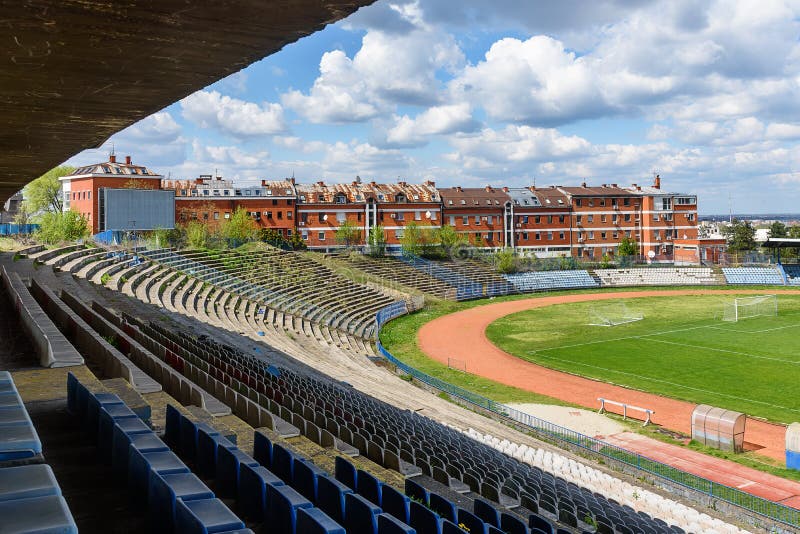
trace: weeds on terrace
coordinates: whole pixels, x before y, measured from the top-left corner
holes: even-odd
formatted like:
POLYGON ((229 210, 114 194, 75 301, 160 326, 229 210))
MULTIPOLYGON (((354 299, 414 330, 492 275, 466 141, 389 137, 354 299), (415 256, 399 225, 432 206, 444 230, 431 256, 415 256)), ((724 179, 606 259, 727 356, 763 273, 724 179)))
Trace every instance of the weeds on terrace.
POLYGON ((101 279, 100 280, 102 285, 107 285, 111 278, 111 277, 108 273, 104 273, 101 277, 101 279))

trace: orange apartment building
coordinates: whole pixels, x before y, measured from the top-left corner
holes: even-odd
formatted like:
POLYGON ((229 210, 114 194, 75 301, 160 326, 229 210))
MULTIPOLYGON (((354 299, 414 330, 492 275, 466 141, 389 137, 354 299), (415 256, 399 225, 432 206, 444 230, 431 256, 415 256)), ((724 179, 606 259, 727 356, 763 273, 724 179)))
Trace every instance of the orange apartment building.
POLYGON ((229 180, 224 180, 221 176, 203 175, 193 181, 164 181, 164 189, 175 189, 175 213, 176 223, 181 224, 195 219, 214 227, 229 218, 240 206, 247 211, 260 228, 274 230, 285 237, 290 237, 296 228, 295 209, 297 191, 293 180, 262 180, 260 185, 237 187, 229 180))
POLYGON ((465 235, 471 244, 478 247, 495 248, 503 247, 511 241, 511 221, 510 217, 511 209, 511 199, 503 189, 498 189, 488 186, 481 188, 463 188, 459 186, 445 189, 441 189, 443 223, 452 227, 460 234, 465 235))
POLYGON ((512 240, 505 245, 524 253, 533 254, 539 257, 567 256, 571 254, 570 240, 571 236, 571 208, 568 197, 554 187, 540 188, 503 188, 511 200, 510 215, 513 222, 513 231, 510 235, 512 240))
MULTIPOLYGON (((103 223, 104 219, 101 190, 110 189, 143 189, 156 190, 161 189, 162 176, 153 172, 144 166, 133 164, 130 156, 126 156, 124 163, 117 162, 115 154, 111 154, 108 161, 78 168, 72 174, 59 178, 62 186, 63 211, 73 210, 85 216, 90 224, 92 235, 105 230, 103 223)), ((131 219, 126 223, 133 229, 152 229, 143 215, 137 226, 137 221, 131 219)))
POLYGON ((327 184, 323 182, 297 185, 297 207, 298 229, 310 249, 325 249, 339 246, 336 240, 337 229, 347 220, 356 228, 358 235, 354 244, 364 244, 373 227, 382 226, 387 247, 391 250, 398 248, 405 227, 412 222, 420 226, 439 227, 441 218, 439 193, 434 183, 410 184, 403 182, 392 184, 365 183, 358 179, 350 184, 327 184))

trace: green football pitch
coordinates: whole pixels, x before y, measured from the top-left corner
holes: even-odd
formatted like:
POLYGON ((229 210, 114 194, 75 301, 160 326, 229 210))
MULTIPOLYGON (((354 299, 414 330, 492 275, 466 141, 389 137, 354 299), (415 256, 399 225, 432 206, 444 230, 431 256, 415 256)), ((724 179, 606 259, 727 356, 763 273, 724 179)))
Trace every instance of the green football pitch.
POLYGON ((640 298, 623 300, 630 315, 641 315, 643 320, 610 326, 594 326, 598 311, 602 314, 620 306, 619 301, 575 303, 528 310, 501 318, 490 325, 486 333, 491 341, 511 354, 547 367, 696 403, 710 404, 785 423, 800 421, 800 295, 778 295, 778 315, 754 317, 733 322, 721 321, 722 310, 736 295, 720 295, 640 298))

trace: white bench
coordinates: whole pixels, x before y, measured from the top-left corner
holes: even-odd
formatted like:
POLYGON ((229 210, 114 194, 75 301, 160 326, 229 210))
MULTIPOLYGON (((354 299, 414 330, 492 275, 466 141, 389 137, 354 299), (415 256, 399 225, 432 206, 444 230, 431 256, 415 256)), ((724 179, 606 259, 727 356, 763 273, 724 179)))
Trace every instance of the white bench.
POLYGON ((598 413, 604 413, 608 410, 604 407, 609 404, 622 407, 623 411, 623 420, 627 419, 627 413, 629 409, 632 410, 641 412, 646 415, 643 426, 647 426, 651 422, 651 417, 656 411, 620 402, 602 398, 597 398, 601 403, 600 409, 598 413))

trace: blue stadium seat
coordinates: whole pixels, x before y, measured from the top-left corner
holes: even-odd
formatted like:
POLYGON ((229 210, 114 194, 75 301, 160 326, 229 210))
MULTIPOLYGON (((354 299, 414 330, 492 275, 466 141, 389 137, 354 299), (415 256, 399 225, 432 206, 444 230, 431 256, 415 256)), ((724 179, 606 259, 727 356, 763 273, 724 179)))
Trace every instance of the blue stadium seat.
POLYGON ((197 440, 196 459, 197 472, 201 475, 210 478, 216 475, 216 467, 218 455, 218 450, 220 447, 227 448, 238 448, 234 444, 217 432, 201 428, 198 428, 197 440))
POLYGON ((356 494, 350 493, 345 495, 345 515, 344 524, 347 531, 362 534, 376 534, 377 530, 377 515, 383 512, 380 508, 363 497, 356 494))
POLYGON ((293 477, 293 472, 295 456, 290 450, 278 444, 274 443, 272 449, 272 462, 269 469, 286 483, 291 484, 293 477))
POLYGON ((295 534, 297 521, 297 510, 301 508, 312 508, 313 504, 292 488, 284 485, 278 486, 267 484, 267 509, 266 520, 270 528, 280 533, 295 534))
POLYGON ((218 447, 218 454, 216 466, 216 475, 215 480, 217 493, 222 497, 227 498, 227 497, 236 498, 238 492, 240 469, 241 465, 247 465, 253 467, 258 467, 258 463, 248 455, 238 448, 218 447))
POLYGON ((98 430, 98 447, 102 458, 106 463, 111 464, 113 452, 113 437, 115 432, 121 432, 131 435, 148 433, 153 431, 143 421, 124 405, 112 405, 103 407, 100 412, 98 430))
POLYGON ((357 471, 354 465, 342 457, 338 455, 335 460, 335 479, 341 482, 355 491, 357 487, 357 471))
POLYGON ((357 493, 365 497, 366 499, 380 507, 381 505, 381 494, 383 483, 379 481, 376 477, 365 471, 359 469, 356 476, 357 486, 357 493))
MULTIPOLYGON (((441 523, 441 529, 442 534, 464 534, 467 532, 461 528, 453 522, 444 518, 441 523)), ((482 530, 478 532, 482 534, 482 530)))
POLYGON ((253 466, 246 464, 241 466, 239 477, 239 489, 238 493, 239 497, 238 503, 245 517, 257 522, 263 521, 266 511, 266 507, 267 485, 279 486, 285 484, 280 479, 266 468, 262 466, 253 466))
POLYGON ((45 496, 0 502, 0 515, 3 519, 2 532, 15 533, 44 533, 77 534, 78 530, 64 498, 59 495, 45 496))
POLYGON ((532 529, 537 529, 548 534, 553 534, 554 529, 552 523, 544 517, 538 514, 529 514, 529 519, 528 526, 532 529))
POLYGON ((424 505, 416 501, 412 500, 410 507, 410 520, 409 525, 415 529, 418 534, 441 534, 441 521, 438 515, 424 505))
POLYGON ((72 372, 68 372, 67 379, 67 409, 70 414, 74 415, 78 415, 77 407, 78 405, 78 389, 83 387, 72 372))
POLYGON ((22 400, 17 391, 10 374, 10 372, 3 375, 2 391, 0 391, 0 462, 32 458, 41 454, 42 450, 39 438, 22 400))
POLYGON ((384 512, 389 514, 396 518, 402 522, 407 524, 409 520, 410 498, 389 485, 384 485, 382 491, 382 508, 384 512))
POLYGON ((416 531, 408 525, 394 517, 386 513, 382 513, 378 515, 377 534, 416 534, 416 531))
POLYGON ((458 508, 457 513, 457 519, 456 523, 460 525, 464 525, 468 530, 471 533, 477 532, 482 534, 485 529, 484 522, 474 514, 462 508, 458 508))
POLYGON ((318 477, 326 474, 323 470, 306 459, 299 459, 294 462, 292 486, 302 495, 312 502, 316 503, 318 498, 318 493, 317 489, 318 483, 318 477))
POLYGON ((128 469, 128 483, 131 488, 136 499, 147 500, 147 493, 150 477, 155 474, 165 474, 188 473, 189 471, 185 464, 171 451, 143 452, 131 448, 130 453, 128 469))
POLYGON ((181 421, 183 417, 179 410, 170 404, 168 404, 166 408, 166 418, 165 425, 164 440, 171 449, 178 451, 180 450, 180 437, 181 421))
POLYGON ((148 514, 152 531, 157 532, 171 533, 174 529, 177 500, 188 501, 202 499, 214 499, 214 493, 195 475, 191 473, 157 474, 150 478, 148 496, 148 514))
POLYGON ((187 501, 176 500, 175 531, 184 534, 210 534, 246 528, 237 516, 219 499, 212 498, 187 501))
POLYGON ((254 431, 254 459, 264 466, 267 467, 271 466, 272 462, 272 441, 265 435, 258 431, 254 431))
POLYGON ((36 464, 4 468, 0 469, 0 502, 47 496, 57 496, 62 494, 50 466, 43 464, 36 464))
POLYGON ((429 508, 443 518, 455 522, 457 518, 456 515, 456 506, 449 500, 441 496, 434 492, 429 492, 429 508))
POLYGON ((317 480, 317 506, 338 523, 343 524, 344 518, 345 496, 354 491, 341 482, 326 475, 327 476, 319 476, 317 480))
POLYGON ((524 522, 520 519, 507 513, 501 513, 501 522, 500 529, 509 534, 528 534, 528 529, 524 522))
POLYGON ((100 409, 107 406, 118 405, 125 406, 121 399, 117 395, 109 393, 92 393, 87 391, 85 416, 83 421, 86 432, 96 440, 98 435, 98 430, 100 409))
POLYGON ((429 500, 429 491, 411 479, 405 479, 405 491, 406 495, 413 499, 423 503, 427 505, 429 500))
POLYGON ((112 468, 117 476, 124 478, 127 477, 129 459, 132 448, 142 452, 170 451, 167 445, 153 432, 137 434, 128 434, 116 427, 112 440, 112 468))
POLYGON ((297 519, 296 532, 300 534, 346 534, 345 529, 322 511, 318 508, 301 508, 297 510, 297 519))
POLYGON ((496 509, 489 503, 481 499, 475 499, 474 504, 474 514, 485 523, 495 527, 500 528, 500 515, 496 509))

